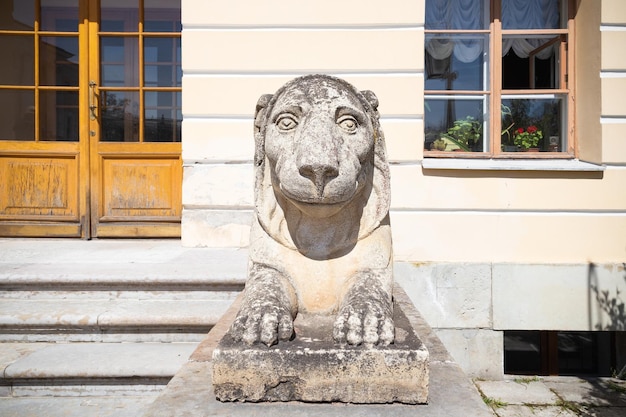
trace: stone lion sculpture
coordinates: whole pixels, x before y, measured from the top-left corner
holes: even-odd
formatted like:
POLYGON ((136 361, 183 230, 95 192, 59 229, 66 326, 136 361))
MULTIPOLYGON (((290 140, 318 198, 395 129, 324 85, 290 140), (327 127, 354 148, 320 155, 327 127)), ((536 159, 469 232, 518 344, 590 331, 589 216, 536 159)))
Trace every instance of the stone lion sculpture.
POLYGON ((241 308, 231 327, 231 334, 235 340, 251 344, 260 342, 269 346, 293 338, 294 332, 293 322, 298 312, 334 315, 333 338, 339 344, 387 345, 394 341, 392 295, 392 245, 389 219, 390 181, 384 139, 379 123, 378 100, 372 91, 360 91, 341 79, 323 75, 310 75, 291 80, 272 95, 263 95, 257 103, 255 117, 255 217, 251 231, 248 278, 241 308))

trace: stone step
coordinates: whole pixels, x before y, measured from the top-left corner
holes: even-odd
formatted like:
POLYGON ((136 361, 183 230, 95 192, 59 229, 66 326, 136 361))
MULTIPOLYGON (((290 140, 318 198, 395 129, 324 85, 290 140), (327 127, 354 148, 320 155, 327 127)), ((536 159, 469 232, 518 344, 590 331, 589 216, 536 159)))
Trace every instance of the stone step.
POLYGON ((247 264, 247 251, 233 248, 184 248, 178 240, 97 240, 91 241, 51 239, 14 240, 0 239, 0 342, 14 341, 27 342, 141 342, 182 342, 199 341, 213 325, 244 286, 247 264))
POLYGON ((56 300, 34 300, 0 299, 0 341, 39 342, 62 341, 123 342, 156 341, 164 342, 183 341, 199 341, 217 321, 232 302, 236 293, 232 293, 234 297, 218 299, 165 300, 161 299, 141 300, 86 300, 78 299, 56 300))
POLYGON ((195 350, 198 343, 9 343, 0 343, 0 396, 6 397, 41 396, 89 396, 126 395, 152 395, 161 390, 195 350))

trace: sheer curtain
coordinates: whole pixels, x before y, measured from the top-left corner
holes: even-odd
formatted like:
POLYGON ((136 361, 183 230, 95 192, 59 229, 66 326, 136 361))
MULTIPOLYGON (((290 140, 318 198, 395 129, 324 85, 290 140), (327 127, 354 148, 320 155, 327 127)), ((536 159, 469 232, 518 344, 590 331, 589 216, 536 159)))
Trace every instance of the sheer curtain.
MULTIPOLYGON (((426 5, 426 29, 437 30, 455 29, 472 30, 483 29, 486 25, 484 9, 484 0, 427 0, 426 5)), ((502 24, 504 29, 550 29, 559 28, 559 0, 502 0, 502 24)), ((426 42, 426 51, 433 59, 440 60, 448 58, 453 54, 459 61, 467 63, 476 60, 483 52, 483 44, 482 40, 462 39, 457 36, 444 38, 439 37, 430 39, 426 42)), ((546 42, 546 39, 504 38, 503 43, 503 57, 512 49, 519 58, 527 58, 530 52, 546 42)), ((537 57, 541 59, 547 59, 552 55, 554 46, 541 50, 537 57)))

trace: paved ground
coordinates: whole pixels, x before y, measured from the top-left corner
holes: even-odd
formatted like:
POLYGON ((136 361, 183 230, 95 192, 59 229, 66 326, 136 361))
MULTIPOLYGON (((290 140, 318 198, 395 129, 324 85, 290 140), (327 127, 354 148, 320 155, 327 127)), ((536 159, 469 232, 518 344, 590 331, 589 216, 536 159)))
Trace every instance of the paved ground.
POLYGON ((548 377, 507 376, 503 381, 474 380, 475 384, 479 390, 485 402, 491 406, 495 416, 502 417, 572 417, 576 416, 591 417, 626 417, 626 381, 609 378, 548 377))
MULTIPOLYGON (((245 273, 245 253, 233 252, 232 258, 206 256, 212 251, 182 248, 178 240, 111 240, 93 241, 40 239, 0 239, 0 277, 28 277, 28 269, 45 268, 57 279, 65 277, 70 267, 80 276, 82 269, 93 276, 93 263, 108 263, 126 270, 133 276, 136 270, 150 271, 150 275, 157 282, 175 272, 190 282, 211 270, 221 271, 226 283, 231 276, 245 273), (82 260, 77 267, 76 259, 82 260)), ((508 377, 503 381, 474 380, 475 384, 496 417, 554 417, 558 416, 567 417, 577 416, 590 417, 626 417, 626 382, 607 378, 545 377, 508 377)), ((0 416, 94 417, 109 416, 129 417, 142 416, 155 399, 157 394, 136 396, 126 395, 100 397, 96 396, 70 397, 12 397, 0 387, 0 416)), ((419 406, 415 406, 415 415, 420 415, 419 406)), ((457 417, 475 417, 465 415, 457 417)))

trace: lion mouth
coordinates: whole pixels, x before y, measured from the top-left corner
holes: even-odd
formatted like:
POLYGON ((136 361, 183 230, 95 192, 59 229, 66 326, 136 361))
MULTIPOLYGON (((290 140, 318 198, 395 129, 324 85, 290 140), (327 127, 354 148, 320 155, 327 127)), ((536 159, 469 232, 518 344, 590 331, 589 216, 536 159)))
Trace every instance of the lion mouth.
POLYGON ((305 196, 291 192, 281 184, 280 189, 283 195, 288 199, 295 203, 307 206, 320 206, 318 205, 329 207, 338 206, 342 206, 346 203, 351 200, 358 188, 358 185, 355 189, 348 193, 334 196, 321 195, 311 196, 309 195, 305 196))

